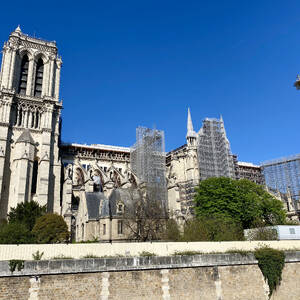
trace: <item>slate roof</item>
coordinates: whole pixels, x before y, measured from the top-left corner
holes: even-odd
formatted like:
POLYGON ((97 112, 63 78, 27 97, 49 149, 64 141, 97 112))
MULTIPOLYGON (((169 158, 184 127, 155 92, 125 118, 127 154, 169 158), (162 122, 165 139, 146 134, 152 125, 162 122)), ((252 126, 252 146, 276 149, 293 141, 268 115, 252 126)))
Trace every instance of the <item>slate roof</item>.
POLYGON ((99 192, 86 192, 86 200, 88 216, 88 219, 91 220, 99 219, 99 217, 109 216, 109 205, 108 200, 104 195, 103 193, 99 192), (100 215, 100 206, 102 206, 101 213, 100 215))
POLYGON ((125 206, 127 211, 133 208, 133 204, 136 200, 140 199, 140 195, 137 189, 125 189, 119 188, 113 190, 109 198, 110 208, 111 215, 113 216, 117 215, 117 202, 122 202, 125 206))

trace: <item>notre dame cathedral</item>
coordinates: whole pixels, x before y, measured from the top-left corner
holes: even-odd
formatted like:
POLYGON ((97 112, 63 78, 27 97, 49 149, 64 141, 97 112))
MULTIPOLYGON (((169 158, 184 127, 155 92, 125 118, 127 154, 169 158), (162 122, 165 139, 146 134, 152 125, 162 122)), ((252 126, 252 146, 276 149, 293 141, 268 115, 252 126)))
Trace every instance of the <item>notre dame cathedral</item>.
MULTIPOLYGON (((62 103, 59 98, 60 78, 62 61, 58 54, 56 43, 28 36, 18 26, 10 35, 8 41, 4 43, 0 79, 0 219, 5 219, 10 209, 21 202, 34 200, 43 205, 47 205, 48 212, 56 212, 64 217, 76 240, 86 240, 94 238, 105 241, 126 239, 126 231, 123 227, 122 216, 125 206, 130 205, 129 188, 137 188, 142 183, 131 167, 131 148, 98 144, 86 145, 73 143, 65 144, 60 141, 60 131, 62 103)), ((205 119, 199 133, 194 132, 190 111, 188 111, 186 144, 166 154, 164 163, 168 206, 169 210, 178 222, 182 222, 192 214, 194 187, 203 179, 213 176, 225 176, 239 179, 239 169, 247 167, 246 163, 240 164, 231 153, 222 118, 218 119, 205 119)), ((248 175, 251 170, 251 180, 261 184, 262 176, 259 167, 248 163, 248 175)))

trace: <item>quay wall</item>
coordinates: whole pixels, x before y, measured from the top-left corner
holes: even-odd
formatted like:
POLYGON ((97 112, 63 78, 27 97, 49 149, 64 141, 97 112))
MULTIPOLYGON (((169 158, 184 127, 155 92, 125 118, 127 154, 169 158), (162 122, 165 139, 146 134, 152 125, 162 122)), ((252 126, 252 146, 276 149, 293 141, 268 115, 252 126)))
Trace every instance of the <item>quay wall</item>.
MULTIPOLYGON (((257 264, 253 254, 244 255, 232 253, 228 254, 207 254, 187 256, 107 258, 57 260, 25 261, 23 269, 12 272, 9 261, 0 261, 0 300, 9 299, 28 299, 33 300, 48 299, 57 300, 86 299, 115 300, 119 299, 138 300, 192 300, 196 299, 209 300, 229 300, 240 299, 244 300, 263 299, 268 299, 268 287, 257 264)), ((286 252, 286 260, 281 284, 271 297, 272 300, 300 300, 300 286, 297 282, 300 270, 300 252, 286 252)))

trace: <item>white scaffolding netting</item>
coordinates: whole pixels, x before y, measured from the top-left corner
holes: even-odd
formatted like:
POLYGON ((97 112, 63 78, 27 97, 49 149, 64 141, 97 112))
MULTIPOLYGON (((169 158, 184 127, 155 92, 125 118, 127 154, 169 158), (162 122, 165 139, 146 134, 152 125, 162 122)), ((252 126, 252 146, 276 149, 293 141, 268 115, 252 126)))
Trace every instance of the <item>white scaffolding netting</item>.
POLYGON ((235 178, 234 163, 232 154, 230 149, 230 145, 228 139, 227 139, 223 121, 222 119, 207 118, 203 121, 203 125, 200 131, 198 137, 198 160, 199 164, 200 180, 204 180, 210 177, 226 177, 235 178))
POLYGON ((150 195, 149 199, 159 200, 163 203, 164 207, 167 207, 167 199, 166 176, 166 158, 165 151, 164 132, 160 130, 141 127, 136 128, 136 144, 131 149, 131 167, 134 173, 136 174, 140 181, 146 184, 147 190, 150 195))

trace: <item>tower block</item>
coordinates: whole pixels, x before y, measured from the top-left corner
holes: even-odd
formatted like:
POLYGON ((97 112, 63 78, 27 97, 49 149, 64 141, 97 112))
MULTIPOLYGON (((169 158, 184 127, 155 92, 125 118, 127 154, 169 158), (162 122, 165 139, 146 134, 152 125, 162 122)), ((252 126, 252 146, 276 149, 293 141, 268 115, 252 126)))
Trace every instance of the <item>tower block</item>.
POLYGON ((22 33, 19 25, 10 35, 8 41, 4 43, 0 77, 0 219, 5 218, 10 209, 19 203, 25 201, 35 200, 42 205, 47 205, 48 211, 60 212, 60 188, 61 162, 59 156, 59 127, 62 104, 59 100, 60 73, 62 62, 57 53, 56 43, 31 37, 22 33))

